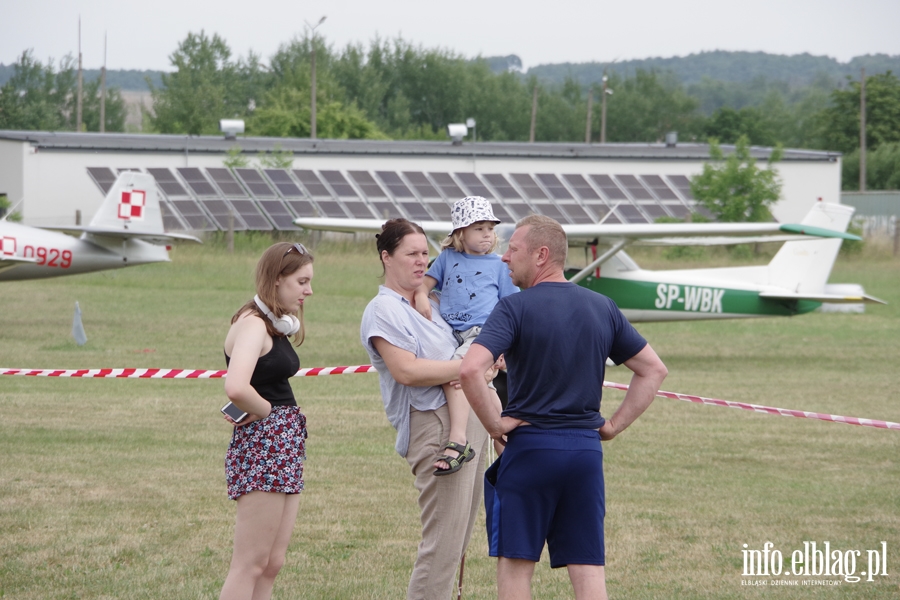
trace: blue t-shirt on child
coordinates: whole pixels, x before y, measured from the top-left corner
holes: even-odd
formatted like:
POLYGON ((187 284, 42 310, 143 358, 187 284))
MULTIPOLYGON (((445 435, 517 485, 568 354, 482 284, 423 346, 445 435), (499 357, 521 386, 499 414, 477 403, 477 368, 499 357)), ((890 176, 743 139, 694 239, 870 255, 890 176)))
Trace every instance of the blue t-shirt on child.
POLYGON ((482 326, 499 300, 518 291, 511 281, 508 268, 497 254, 475 255, 457 252, 450 247, 441 252, 426 274, 437 281, 436 288, 441 291, 440 312, 443 319, 456 331, 464 331, 476 326, 482 326))

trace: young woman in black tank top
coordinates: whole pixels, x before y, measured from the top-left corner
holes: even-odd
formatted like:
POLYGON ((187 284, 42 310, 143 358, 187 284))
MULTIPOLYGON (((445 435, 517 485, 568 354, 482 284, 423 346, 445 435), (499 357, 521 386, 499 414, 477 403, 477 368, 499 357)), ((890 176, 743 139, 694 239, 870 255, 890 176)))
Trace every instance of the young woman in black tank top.
POLYGON ((299 507, 299 495, 303 488, 303 463, 305 459, 306 420, 295 399, 288 379, 299 370, 300 363, 289 337, 299 346, 305 335, 302 318, 304 303, 312 293, 313 257, 303 245, 284 242, 271 246, 261 257, 256 272, 256 297, 241 307, 233 317, 224 348, 228 372, 224 388, 229 399, 248 415, 238 423, 225 416, 234 428, 225 463, 229 497, 238 501, 232 561, 219 600, 269 598, 277 575, 284 562, 299 507))

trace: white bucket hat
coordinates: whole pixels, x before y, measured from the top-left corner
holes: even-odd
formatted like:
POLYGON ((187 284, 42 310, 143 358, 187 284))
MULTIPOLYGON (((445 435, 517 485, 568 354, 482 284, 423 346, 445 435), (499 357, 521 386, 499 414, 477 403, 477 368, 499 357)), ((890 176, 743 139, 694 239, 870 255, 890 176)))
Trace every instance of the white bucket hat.
POLYGON ((500 224, 500 220, 495 217, 490 202, 483 197, 479 196, 469 196, 456 201, 451 212, 453 231, 466 227, 474 223, 485 221, 492 221, 500 224))

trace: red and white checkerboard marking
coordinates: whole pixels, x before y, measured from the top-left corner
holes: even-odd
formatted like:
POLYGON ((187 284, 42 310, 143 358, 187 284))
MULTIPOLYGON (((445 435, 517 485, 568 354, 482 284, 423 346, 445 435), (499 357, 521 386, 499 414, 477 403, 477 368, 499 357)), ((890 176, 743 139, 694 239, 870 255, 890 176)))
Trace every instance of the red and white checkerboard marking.
POLYGON ((118 212, 119 219, 134 220, 142 220, 144 217, 144 210, 146 199, 146 192, 138 190, 122 191, 118 212))
POLYGON ((8 256, 14 256, 16 253, 16 238, 8 236, 0 237, 0 254, 8 256))

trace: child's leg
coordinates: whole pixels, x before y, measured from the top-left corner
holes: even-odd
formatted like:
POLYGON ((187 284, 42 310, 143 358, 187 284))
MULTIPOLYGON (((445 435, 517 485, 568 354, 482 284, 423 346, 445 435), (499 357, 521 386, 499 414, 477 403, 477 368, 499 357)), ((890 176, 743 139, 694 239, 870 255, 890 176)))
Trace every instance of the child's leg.
MULTIPOLYGON (((470 408, 469 404, 462 391, 449 384, 444 384, 442 387, 446 397, 450 420, 450 424, 449 441, 454 442, 462 448, 467 444, 466 432, 470 408)), ((451 467, 446 461, 437 460, 434 464, 435 468, 445 470, 451 467)), ((461 453, 450 448, 443 450, 443 454, 455 458, 461 453)))

